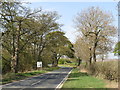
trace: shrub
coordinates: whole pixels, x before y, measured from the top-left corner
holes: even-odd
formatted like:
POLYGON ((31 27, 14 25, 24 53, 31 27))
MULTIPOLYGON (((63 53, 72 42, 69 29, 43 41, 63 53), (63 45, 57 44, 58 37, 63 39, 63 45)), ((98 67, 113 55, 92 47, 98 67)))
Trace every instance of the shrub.
POLYGON ((104 62, 97 62, 91 65, 92 66, 87 66, 87 68, 86 68, 89 72, 91 74, 97 76, 101 76, 105 79, 107 79, 111 81, 112 80, 116 80, 114 81, 118 82, 118 62, 116 61, 108 61, 104 62))
POLYGON ((60 64, 64 64, 65 63, 65 59, 60 59, 58 63, 60 64))
POLYGON ((61 58, 58 63, 61 64, 72 63, 72 60, 71 62, 72 59, 65 59, 61 58))

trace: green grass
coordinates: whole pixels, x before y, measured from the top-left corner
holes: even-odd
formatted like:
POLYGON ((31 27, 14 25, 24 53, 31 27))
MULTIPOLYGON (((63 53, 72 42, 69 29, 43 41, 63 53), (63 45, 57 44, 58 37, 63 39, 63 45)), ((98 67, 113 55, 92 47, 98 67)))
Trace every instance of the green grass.
POLYGON ((77 66, 73 63, 69 63, 71 64, 60 64, 57 66, 68 67, 75 67, 77 66))
POLYGON ((69 77, 68 78, 68 79, 64 84, 62 88, 104 88, 105 86, 105 82, 102 80, 89 75, 86 73, 79 72, 78 69, 74 68, 76 69, 73 69, 73 70, 69 77))
POLYGON ((59 67, 53 67, 51 68, 46 68, 43 70, 47 71, 51 71, 61 68, 59 67))
POLYGON ((31 77, 35 75, 37 75, 49 72, 49 71, 53 71, 54 70, 59 69, 59 67, 53 67, 49 68, 45 68, 41 70, 37 70, 29 72, 21 73, 8 73, 2 76, 3 78, 2 77, 2 82, 0 82, 0 84, 6 84, 14 81, 21 80, 26 78, 31 77))

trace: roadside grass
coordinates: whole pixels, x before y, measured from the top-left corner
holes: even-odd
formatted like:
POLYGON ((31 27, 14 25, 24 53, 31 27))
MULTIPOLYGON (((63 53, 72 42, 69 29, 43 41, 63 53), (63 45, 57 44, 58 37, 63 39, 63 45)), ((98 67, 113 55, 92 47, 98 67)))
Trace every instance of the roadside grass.
POLYGON ((51 71, 61 68, 59 67, 53 67, 49 68, 44 68, 45 71, 51 71))
POLYGON ((89 75, 85 72, 79 72, 79 69, 76 68, 74 69, 73 70, 69 76, 68 79, 64 84, 62 88, 64 89, 65 88, 105 88, 105 84, 106 85, 104 81, 101 79, 99 79, 89 75))
POLYGON ((57 66, 64 67, 76 67, 75 63, 71 63, 67 64, 60 64, 57 66))
POLYGON ((2 76, 2 81, 0 81, 0 84, 4 84, 11 83, 11 82, 20 80, 31 77, 37 75, 49 72, 49 71, 53 71, 54 70, 59 69, 59 67, 52 67, 48 68, 44 68, 41 70, 36 70, 22 73, 8 73, 2 76))

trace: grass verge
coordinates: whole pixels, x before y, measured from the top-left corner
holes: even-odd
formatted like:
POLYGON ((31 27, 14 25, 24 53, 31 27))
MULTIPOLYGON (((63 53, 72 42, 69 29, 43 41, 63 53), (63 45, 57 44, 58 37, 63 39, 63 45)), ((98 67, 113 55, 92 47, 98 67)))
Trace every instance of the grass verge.
POLYGON ((74 64, 60 64, 57 66, 64 67, 76 67, 76 65, 74 64))
POLYGON ((53 71, 54 70, 59 69, 59 67, 52 67, 50 68, 45 68, 41 70, 37 70, 23 73, 8 73, 2 76, 2 82, 0 82, 0 84, 6 84, 11 82, 20 80, 31 77, 37 75, 49 72, 49 71, 53 71))
POLYGON ((74 69, 73 70, 69 76, 68 79, 64 84, 62 88, 64 89, 65 88, 105 88, 105 84, 106 85, 104 81, 102 80, 89 75, 85 72, 79 72, 79 69, 76 68, 74 69))

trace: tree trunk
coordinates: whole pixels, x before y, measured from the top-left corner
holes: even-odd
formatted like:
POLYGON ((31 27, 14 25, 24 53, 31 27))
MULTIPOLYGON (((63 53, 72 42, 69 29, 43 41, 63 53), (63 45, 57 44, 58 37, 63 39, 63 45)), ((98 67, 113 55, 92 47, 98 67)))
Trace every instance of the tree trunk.
POLYGON ((56 52, 53 52, 53 62, 52 66, 55 67, 59 66, 58 65, 58 61, 56 52))
POLYGON ((91 48, 90 49, 90 54, 89 63, 91 66, 92 62, 92 59, 91 48))
POLYGON ((11 72, 13 72, 14 74, 15 70, 16 60, 15 47, 15 39, 14 28, 13 31, 13 39, 11 40, 13 40, 12 44, 13 50, 11 63, 11 72))
POLYGON ((15 69, 15 73, 18 73, 19 69, 19 51, 17 47, 16 54, 16 64, 15 69))
POLYGON ((89 62, 90 66, 92 63, 92 57, 90 57, 89 62))
POLYGON ((82 61, 79 57, 78 60, 78 65, 76 66, 80 66, 80 65, 82 61))
POLYGON ((96 55, 95 50, 94 48, 93 55, 93 61, 96 62, 96 55))
POLYGON ((19 21, 19 25, 17 26, 19 26, 17 36, 17 42, 16 55, 16 60, 15 73, 18 73, 19 69, 19 51, 20 47, 19 49, 20 45, 20 37, 21 25, 21 21, 19 21))
POLYGON ((88 65, 88 62, 86 60, 85 67, 85 69, 88 65))
POLYGON ((52 67, 57 67, 58 65, 57 61, 55 60, 53 60, 52 65, 52 67))
MULTIPOLYGON (((93 61, 96 62, 96 52, 97 42, 96 40, 93 48, 93 61)), ((97 38, 96 39, 97 41, 97 38)))
POLYGON ((37 64, 36 66, 37 62, 36 54, 37 56, 36 51, 36 45, 34 43, 34 49, 33 53, 34 59, 35 63, 34 61, 33 69, 37 70, 37 64))
POLYGON ((58 60, 55 60, 53 66, 56 67, 58 66, 58 60))
POLYGON ((52 62, 52 67, 54 67, 54 59, 52 62))

